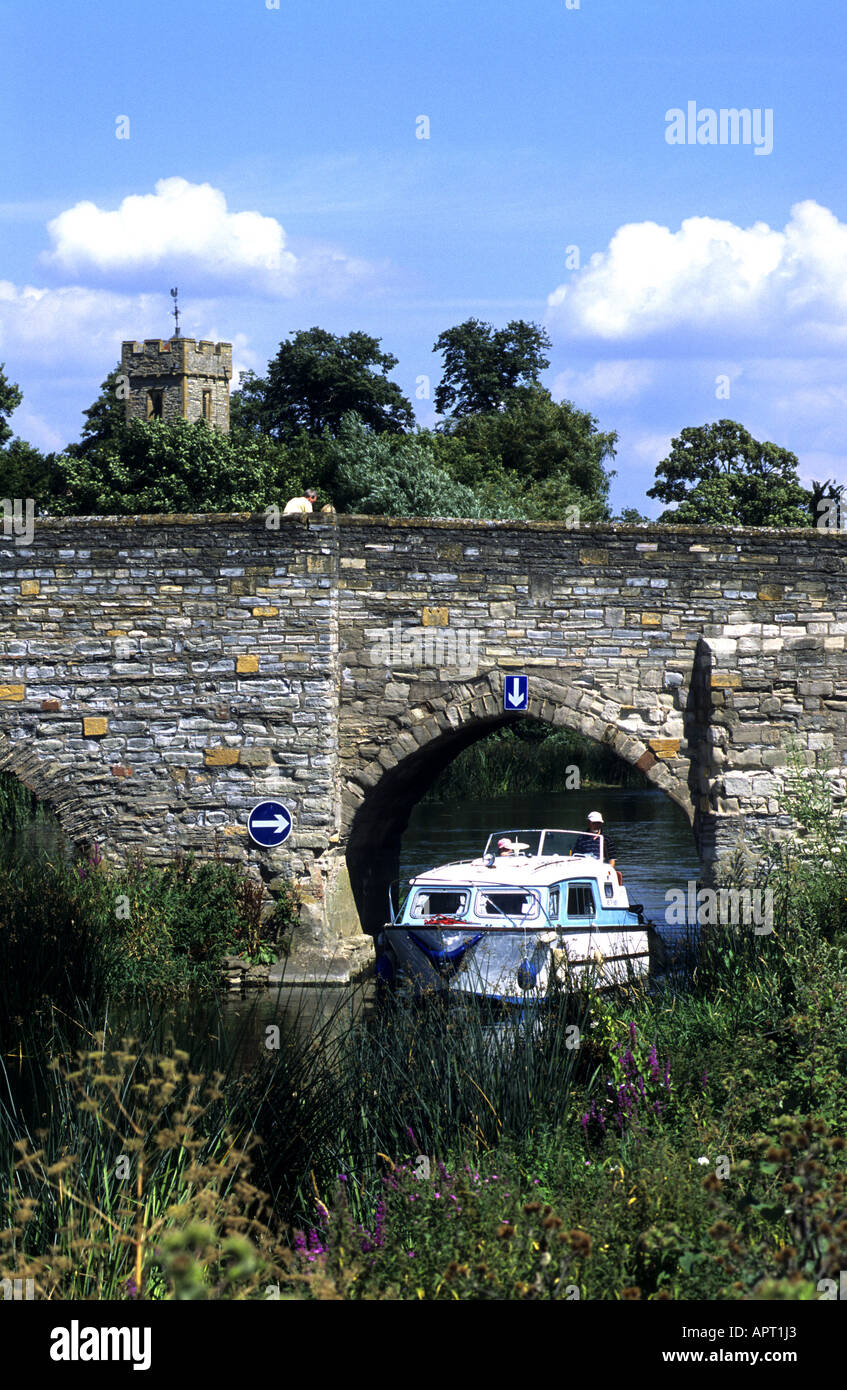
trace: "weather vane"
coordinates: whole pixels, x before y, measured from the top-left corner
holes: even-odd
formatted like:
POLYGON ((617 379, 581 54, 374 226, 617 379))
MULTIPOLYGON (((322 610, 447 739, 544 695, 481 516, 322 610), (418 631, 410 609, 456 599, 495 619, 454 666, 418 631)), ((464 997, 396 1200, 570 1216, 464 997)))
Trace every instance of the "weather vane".
POLYGON ((180 338, 179 319, 178 296, 178 287, 171 288, 170 293, 174 303, 173 316, 175 320, 175 337, 180 338))

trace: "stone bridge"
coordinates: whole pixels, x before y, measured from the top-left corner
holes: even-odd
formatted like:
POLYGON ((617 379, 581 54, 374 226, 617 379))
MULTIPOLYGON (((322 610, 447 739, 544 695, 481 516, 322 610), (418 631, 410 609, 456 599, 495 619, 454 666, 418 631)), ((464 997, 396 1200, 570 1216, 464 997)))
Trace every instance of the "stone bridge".
POLYGON ((837 532, 707 529, 406 520, 326 515, 276 518, 242 515, 36 520, 33 537, 0 534, 0 770, 12 772, 54 808, 68 835, 80 845, 96 840, 109 856, 169 857, 178 849, 241 859, 273 889, 287 873, 300 880, 305 899, 300 943, 361 961, 385 913, 386 893, 410 811, 441 770, 466 746, 519 715, 504 708, 504 682, 517 671, 529 677, 529 715, 589 735, 641 770, 687 813, 707 882, 722 858, 790 825, 780 793, 792 743, 803 758, 841 778, 847 758, 847 544, 837 532), (294 832, 285 846, 269 851, 254 846, 245 831, 249 808, 268 795, 284 800, 294 815, 294 832))

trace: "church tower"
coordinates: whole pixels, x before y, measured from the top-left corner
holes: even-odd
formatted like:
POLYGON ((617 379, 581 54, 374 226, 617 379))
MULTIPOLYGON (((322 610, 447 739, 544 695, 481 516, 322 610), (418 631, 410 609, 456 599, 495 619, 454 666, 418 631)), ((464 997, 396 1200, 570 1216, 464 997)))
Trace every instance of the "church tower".
POLYGON ((125 341, 122 345, 121 369, 130 386, 126 403, 126 419, 160 419, 170 421, 181 418, 192 422, 203 420, 226 434, 230 430, 229 382, 232 375, 232 344, 223 342, 197 341, 177 335, 168 340, 125 341))

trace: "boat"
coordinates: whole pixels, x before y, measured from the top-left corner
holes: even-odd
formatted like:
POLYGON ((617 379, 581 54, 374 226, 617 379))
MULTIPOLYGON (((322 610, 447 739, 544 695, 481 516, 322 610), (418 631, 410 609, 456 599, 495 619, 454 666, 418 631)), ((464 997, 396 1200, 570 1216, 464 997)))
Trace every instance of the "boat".
POLYGON ((433 992, 483 997, 508 1003, 524 1004, 529 996, 544 996, 553 988, 608 988, 648 976, 658 961, 662 943, 652 924, 644 919, 642 904, 630 904, 621 873, 605 859, 604 836, 557 829, 492 831, 480 857, 437 866, 410 878, 404 904, 377 936, 377 978, 385 984, 402 987, 416 994, 433 992))

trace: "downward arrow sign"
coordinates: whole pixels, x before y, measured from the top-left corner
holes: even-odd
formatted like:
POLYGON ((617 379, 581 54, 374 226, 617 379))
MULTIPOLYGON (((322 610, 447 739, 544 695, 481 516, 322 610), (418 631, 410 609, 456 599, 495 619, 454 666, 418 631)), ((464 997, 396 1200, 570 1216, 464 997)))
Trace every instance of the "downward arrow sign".
POLYGON ((515 706, 523 702, 520 690, 520 684, 515 678, 511 682, 511 690, 507 689, 506 697, 508 703, 515 706))

